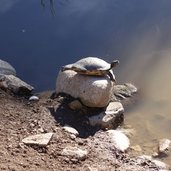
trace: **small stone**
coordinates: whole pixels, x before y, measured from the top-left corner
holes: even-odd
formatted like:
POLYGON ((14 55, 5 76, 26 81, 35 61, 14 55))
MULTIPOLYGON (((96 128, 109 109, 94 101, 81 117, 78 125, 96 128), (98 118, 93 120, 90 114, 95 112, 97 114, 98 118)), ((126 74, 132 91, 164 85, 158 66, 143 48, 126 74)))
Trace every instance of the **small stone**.
POLYGON ((73 110, 78 110, 82 109, 83 106, 79 100, 75 100, 70 103, 69 104, 69 108, 73 110))
POLYGON ((37 96, 31 96, 29 99, 29 101, 38 101, 39 99, 39 97, 37 96))
POLYGON ((53 133, 47 133, 43 134, 39 134, 30 136, 23 139, 22 141, 24 144, 31 145, 46 146, 47 146, 51 139, 53 135, 53 133))
POLYGON ((79 160, 83 160, 86 159, 86 158, 88 154, 87 150, 83 150, 79 148, 75 147, 67 146, 69 147, 64 148, 62 151, 61 155, 66 156, 70 158, 71 156, 71 158, 75 158, 79 160))
POLYGON ((158 152, 161 153, 167 154, 171 146, 171 140, 167 139, 160 139, 159 141, 158 152))
POLYGON ((75 135, 76 136, 80 135, 79 134, 78 131, 74 128, 68 125, 65 125, 63 128, 65 131, 75 135))
POLYGON ((44 133, 45 131, 42 127, 38 129, 39 132, 44 133))
POLYGON ((103 128, 115 128, 119 126, 123 121, 123 115, 124 109, 121 103, 119 102, 113 102, 109 103, 109 104, 105 110, 106 111, 101 112, 100 114, 89 117, 89 121, 92 126, 99 125, 103 128))
POLYGON ((71 134, 70 137, 73 141, 74 140, 76 139, 76 136, 73 134, 71 134))
POLYGON ((110 138, 111 138, 112 143, 114 144, 115 148, 123 152, 127 150, 128 149, 130 145, 130 141, 126 135, 119 131, 115 130, 108 130, 107 133, 108 133, 110 138))

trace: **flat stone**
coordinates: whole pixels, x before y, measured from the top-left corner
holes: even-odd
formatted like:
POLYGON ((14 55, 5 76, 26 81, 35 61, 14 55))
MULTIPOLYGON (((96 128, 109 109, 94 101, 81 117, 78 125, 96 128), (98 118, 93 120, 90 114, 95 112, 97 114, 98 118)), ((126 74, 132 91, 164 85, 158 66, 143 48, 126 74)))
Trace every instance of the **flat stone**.
POLYGON ((115 148, 123 152, 127 150, 128 149, 130 145, 130 141, 126 135, 121 132, 117 130, 108 130, 107 132, 109 136, 110 137, 113 144, 114 144, 115 148))
POLYGON ((30 94, 34 88, 30 85, 23 81, 17 77, 13 75, 0 75, 0 88, 7 89, 11 91, 16 94, 30 94))
POLYGON ((113 92, 113 82, 106 76, 103 77, 89 76, 78 74, 75 72, 71 70, 67 70, 69 71, 59 72, 56 83, 56 93, 65 93, 70 95, 75 98, 79 98, 84 105, 90 107, 106 107, 108 104, 112 96, 113 92))
POLYGON ((24 144, 31 145, 46 146, 47 146, 51 139, 53 135, 53 133, 47 133, 43 134, 39 134, 30 136, 23 139, 22 141, 24 144))
POLYGON ((83 160, 87 158, 88 152, 87 150, 83 150, 77 147, 73 147, 69 146, 65 148, 62 150, 62 151, 61 155, 66 156, 70 158, 75 158, 79 160, 83 160))
POLYGON ((80 135, 79 134, 78 131, 74 128, 68 125, 65 125, 63 128, 65 131, 75 135, 76 136, 80 135))
POLYGON ((104 111, 99 114, 89 117, 89 121, 92 126, 99 125, 103 128, 115 128, 119 126, 123 121, 123 117, 124 109, 121 103, 119 102, 113 102, 109 103, 109 104, 104 111))

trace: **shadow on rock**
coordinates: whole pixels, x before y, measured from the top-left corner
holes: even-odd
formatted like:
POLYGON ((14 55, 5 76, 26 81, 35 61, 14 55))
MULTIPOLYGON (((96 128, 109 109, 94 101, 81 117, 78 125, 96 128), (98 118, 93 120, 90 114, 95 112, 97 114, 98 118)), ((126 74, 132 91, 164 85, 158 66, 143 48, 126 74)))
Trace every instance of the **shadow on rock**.
POLYGON ((56 106, 49 108, 50 111, 53 116, 58 123, 62 126, 68 125, 76 129, 79 133, 79 137, 84 138, 88 138, 86 137, 93 136, 98 130, 102 129, 98 126, 92 126, 89 124, 89 120, 88 117, 99 113, 104 109, 93 108, 89 108, 84 106, 82 109, 78 110, 71 110, 68 106, 68 104, 74 100, 76 100, 75 99, 68 95, 63 94, 59 94, 54 100, 58 102, 56 106))

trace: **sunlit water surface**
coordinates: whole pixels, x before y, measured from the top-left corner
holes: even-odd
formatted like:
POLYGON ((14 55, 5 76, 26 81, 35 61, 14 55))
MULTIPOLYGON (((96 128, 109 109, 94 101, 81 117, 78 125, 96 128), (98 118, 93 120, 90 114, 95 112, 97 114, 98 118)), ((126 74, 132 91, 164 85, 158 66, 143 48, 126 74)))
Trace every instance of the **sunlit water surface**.
MULTIPOLYGON (((84 56, 98 56, 110 62, 114 59, 120 59, 120 65, 114 70, 118 83, 132 82, 138 87, 139 91, 140 97, 135 106, 125 112, 125 122, 137 130, 137 134, 132 138, 132 144, 139 144, 142 148, 146 150, 146 154, 151 154, 158 139, 163 138, 167 138, 171 139, 171 21, 171 0, 147 0, 141 1, 131 0, 127 1, 121 0, 57 0, 52 4, 47 0, 42 1, 30 0, 0 0, 0 58, 10 62, 17 70, 18 76, 34 86, 38 92, 49 89, 55 89, 55 82, 57 74, 61 66, 75 61, 84 56)), ((165 159, 171 165, 171 156, 165 159)))

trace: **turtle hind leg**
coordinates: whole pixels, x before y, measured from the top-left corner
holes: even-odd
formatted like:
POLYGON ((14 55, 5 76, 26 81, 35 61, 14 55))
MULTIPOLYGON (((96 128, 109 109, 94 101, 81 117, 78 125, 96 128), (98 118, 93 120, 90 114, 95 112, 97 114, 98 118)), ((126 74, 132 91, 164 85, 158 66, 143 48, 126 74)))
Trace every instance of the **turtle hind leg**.
POLYGON ((111 81, 116 82, 115 76, 110 70, 108 73, 108 77, 109 76, 111 81))

